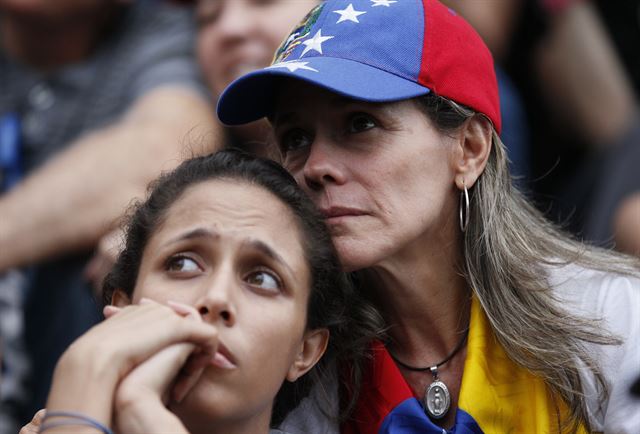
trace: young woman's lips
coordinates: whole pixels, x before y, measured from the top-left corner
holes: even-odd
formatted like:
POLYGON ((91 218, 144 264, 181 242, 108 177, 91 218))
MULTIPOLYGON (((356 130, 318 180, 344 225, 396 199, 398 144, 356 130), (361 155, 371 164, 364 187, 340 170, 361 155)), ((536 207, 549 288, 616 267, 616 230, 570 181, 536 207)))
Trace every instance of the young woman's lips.
POLYGON ((217 350, 209 363, 214 366, 219 368, 228 370, 235 369, 237 366, 234 361, 234 359, 230 352, 223 345, 219 345, 217 350))

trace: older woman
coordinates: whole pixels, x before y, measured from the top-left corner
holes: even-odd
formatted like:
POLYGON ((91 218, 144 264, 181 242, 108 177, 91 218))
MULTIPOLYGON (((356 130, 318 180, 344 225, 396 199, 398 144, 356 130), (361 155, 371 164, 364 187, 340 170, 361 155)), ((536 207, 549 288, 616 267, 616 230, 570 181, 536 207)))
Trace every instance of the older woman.
MULTIPOLYGON (((285 165, 324 213, 344 268, 360 271, 361 287, 382 311, 389 328, 389 341, 373 345, 374 356, 353 419, 341 427, 344 433, 438 432, 452 427, 456 432, 538 432, 575 431, 640 432, 640 405, 628 396, 628 388, 640 365, 639 339, 639 270, 636 260, 587 247, 563 236, 512 188, 504 148, 498 136, 501 124, 493 60, 480 38, 459 16, 436 1, 378 0, 327 1, 314 9, 287 39, 270 67, 248 74, 230 85, 219 100, 218 115, 225 124, 235 125, 269 117, 285 165)), ((306 410, 286 427, 324 433, 315 414, 306 410), (314 426, 305 428, 303 420, 313 414, 314 426)))

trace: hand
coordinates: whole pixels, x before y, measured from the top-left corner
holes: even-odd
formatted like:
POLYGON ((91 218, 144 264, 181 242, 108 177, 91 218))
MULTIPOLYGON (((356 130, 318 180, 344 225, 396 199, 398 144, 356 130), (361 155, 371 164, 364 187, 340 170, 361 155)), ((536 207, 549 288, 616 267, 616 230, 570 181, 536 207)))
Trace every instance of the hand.
MULTIPOLYGON (((161 399, 164 404, 168 404, 172 400, 179 403, 198 380, 202 372, 215 352, 215 343, 209 341, 210 349, 205 350, 190 343, 178 343, 163 349, 138 366, 128 374, 120 384, 116 396, 123 397, 149 392, 161 399)), ((170 301, 166 304, 180 315, 198 322, 202 322, 201 316, 193 307, 180 303, 170 301)), ((122 310, 114 306, 107 306, 104 310, 105 317, 110 318, 122 310)), ((155 303, 148 300, 144 303, 155 303)))
POLYGON ((36 412, 31 421, 26 425, 25 425, 20 429, 19 434, 38 434, 41 425, 45 415, 46 409, 41 409, 36 412))
MULTIPOLYGON (((136 433, 155 432, 159 429, 166 430, 168 426, 174 426, 173 432, 179 432, 184 428, 181 423, 166 407, 170 401, 180 402, 198 380, 205 367, 211 358, 211 354, 202 352, 196 345, 188 343, 178 343, 163 349, 133 369, 120 383, 116 392, 114 402, 114 422, 119 432, 136 433)), ((179 314, 201 323, 201 316, 192 306, 170 302, 167 304, 179 314)), ((112 306, 105 308, 104 314, 107 318, 117 315, 120 309, 112 306)))
POLYGON ((140 364, 163 350, 176 344, 190 344, 200 348, 203 354, 214 354, 217 343, 217 331, 213 326, 179 315, 171 308, 152 302, 142 304, 127 306, 100 324, 94 327, 70 346, 57 365, 47 407, 51 410, 71 410, 80 412, 103 423, 109 423, 111 419, 113 399, 118 383, 140 364))

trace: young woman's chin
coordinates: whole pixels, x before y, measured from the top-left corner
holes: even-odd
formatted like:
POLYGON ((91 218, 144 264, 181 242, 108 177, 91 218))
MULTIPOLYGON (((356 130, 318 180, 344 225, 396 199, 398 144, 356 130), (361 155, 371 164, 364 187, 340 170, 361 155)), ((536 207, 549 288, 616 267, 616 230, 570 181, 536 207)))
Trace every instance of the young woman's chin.
POLYGON ((226 426, 241 423, 251 423, 256 420, 265 419, 267 424, 269 423, 273 398, 254 401, 245 393, 240 393, 219 383, 213 382, 204 377, 200 381, 185 397, 180 403, 170 403, 170 410, 179 417, 189 432, 196 433, 210 430, 212 426, 226 426))

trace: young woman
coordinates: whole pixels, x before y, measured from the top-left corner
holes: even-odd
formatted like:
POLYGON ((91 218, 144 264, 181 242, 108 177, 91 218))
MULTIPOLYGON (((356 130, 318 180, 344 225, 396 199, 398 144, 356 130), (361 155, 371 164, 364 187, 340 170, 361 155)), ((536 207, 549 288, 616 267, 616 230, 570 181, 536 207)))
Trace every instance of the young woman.
POLYGON ((335 256, 329 234, 313 205, 281 166, 234 151, 224 151, 214 155, 190 160, 157 181, 147 201, 138 206, 129 223, 125 248, 105 283, 105 295, 114 304, 104 309, 108 319, 83 335, 69 348, 58 363, 40 432, 54 433, 97 432, 148 433, 154 432, 191 433, 268 433, 270 425, 282 419, 293 404, 306 395, 313 380, 299 379, 311 370, 318 374, 331 359, 362 353, 364 343, 357 339, 363 329, 353 319, 359 306, 335 256), (326 350, 326 357, 314 368, 326 350))
MULTIPOLYGON (((504 147, 499 137, 501 123, 493 60, 483 42, 465 21, 435 0, 356 0, 348 1, 328 0, 313 10, 284 43, 270 67, 243 76, 228 87, 219 99, 218 116, 230 126, 269 117, 285 166, 323 212, 344 268, 361 271, 361 288, 380 308, 389 328, 390 340, 374 346, 375 356, 353 420, 340 428, 345 433, 373 433, 518 432, 602 431, 620 433, 640 433, 640 403, 629 396, 628 388, 640 369, 640 352, 637 347, 640 330, 640 272, 635 259, 587 247, 562 235, 512 187, 504 147)), ((333 432, 305 423, 314 406, 306 406, 286 426, 301 432, 333 432)))

